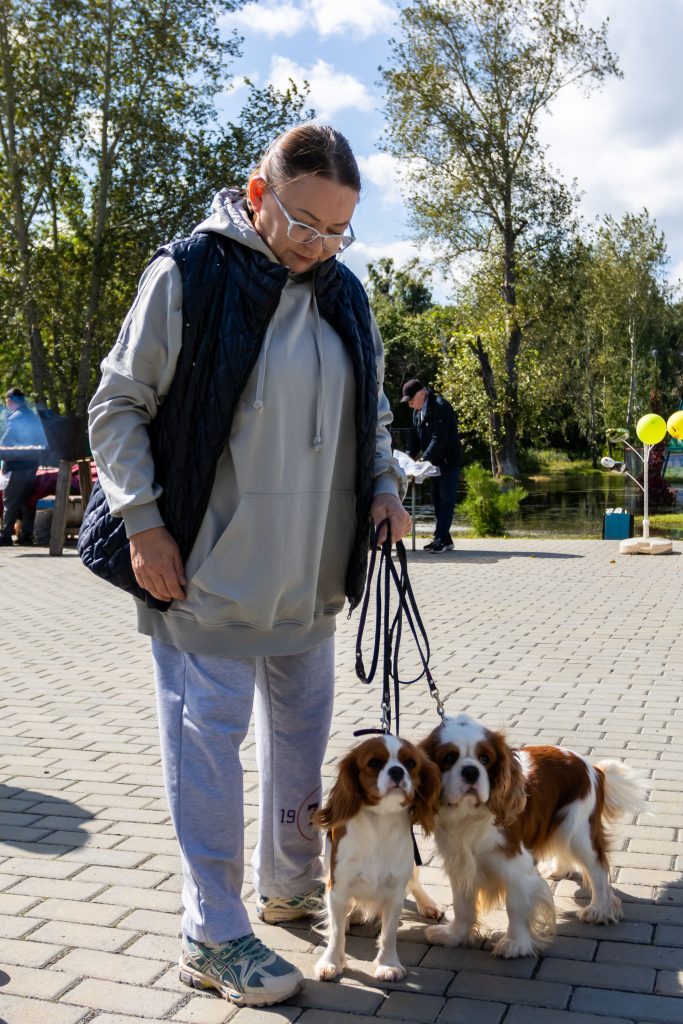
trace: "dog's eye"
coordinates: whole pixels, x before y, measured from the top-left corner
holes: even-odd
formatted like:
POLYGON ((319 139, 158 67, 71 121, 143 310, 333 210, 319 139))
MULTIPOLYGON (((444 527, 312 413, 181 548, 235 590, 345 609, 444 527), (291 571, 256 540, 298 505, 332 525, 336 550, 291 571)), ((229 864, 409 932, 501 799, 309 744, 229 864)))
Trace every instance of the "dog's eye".
POLYGON ((383 767, 385 762, 378 758, 371 758, 368 763, 368 767, 374 770, 381 770, 383 767))
POLYGON ((413 759, 409 759, 404 762, 404 766, 408 771, 412 771, 416 766, 416 761, 413 759))
POLYGON ((486 754, 481 754, 479 758, 481 764, 485 766, 489 765, 491 762, 491 758, 486 754))
POLYGON ((442 759, 442 763, 443 767, 450 768, 455 764, 458 759, 458 754, 451 751, 444 755, 442 759))

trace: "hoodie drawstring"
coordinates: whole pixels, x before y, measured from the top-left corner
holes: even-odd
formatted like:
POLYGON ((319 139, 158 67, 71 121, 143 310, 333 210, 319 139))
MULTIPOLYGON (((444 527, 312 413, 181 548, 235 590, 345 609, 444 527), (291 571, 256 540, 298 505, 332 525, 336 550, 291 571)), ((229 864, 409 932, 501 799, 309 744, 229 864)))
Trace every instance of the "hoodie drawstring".
POLYGON ((263 410, 264 404, 263 400, 268 349, 273 335, 277 316, 277 309, 272 317, 268 326, 259 358, 256 393, 254 401, 252 405, 253 409, 259 412, 263 410))
MULTIPOLYGON (((311 296, 311 301, 314 324, 314 334, 319 371, 319 385, 316 391, 315 429, 312 444, 315 451, 320 451, 323 447, 322 429, 324 410, 325 389, 323 345, 321 321, 314 292, 311 296)), ((264 407, 264 392, 268 350, 274 332, 277 315, 277 309, 268 326, 259 358, 255 399, 252 404, 252 408, 260 413, 264 407)))
POLYGON ((319 386, 317 390, 315 433, 313 439, 313 447, 315 451, 321 451, 323 446, 322 429, 324 402, 324 390, 325 382, 322 331, 319 312, 314 292, 312 292, 311 298, 314 320, 314 331, 319 368, 319 386))

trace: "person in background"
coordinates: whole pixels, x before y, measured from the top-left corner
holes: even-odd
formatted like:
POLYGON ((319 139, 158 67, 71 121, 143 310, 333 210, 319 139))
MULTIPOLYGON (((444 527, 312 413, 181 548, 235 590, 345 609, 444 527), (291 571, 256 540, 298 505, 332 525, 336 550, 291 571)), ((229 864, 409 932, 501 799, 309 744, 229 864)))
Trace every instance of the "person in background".
POLYGON ((425 550, 435 553, 453 550, 453 544, 450 532, 456 501, 456 493, 462 459, 462 452, 456 414, 449 402, 417 379, 410 379, 403 385, 401 401, 408 404, 413 411, 413 423, 408 454, 414 459, 421 455, 422 460, 430 462, 441 470, 441 474, 431 478, 435 519, 434 538, 425 546, 425 550))
POLYGON ((0 456, 3 472, 8 478, 4 491, 3 525, 0 534, 0 546, 12 546, 12 538, 16 521, 21 520, 21 532, 17 539, 17 545, 32 546, 34 540, 33 533, 36 510, 30 499, 35 486, 37 470, 42 461, 46 445, 45 434, 38 416, 28 407, 24 393, 17 387, 11 387, 6 394, 6 405, 9 413, 0 441, 0 456))
POLYGON ((116 344, 104 361, 101 383, 90 405, 90 438, 100 480, 112 512, 122 516, 130 543, 133 571, 150 599, 138 602, 138 630, 151 637, 166 794, 179 843, 184 881, 180 979, 189 986, 214 988, 239 1006, 267 1005, 289 998, 302 983, 301 971, 258 940, 242 898, 245 820, 240 752, 255 701, 256 758, 259 771, 259 835, 253 861, 257 916, 266 923, 283 923, 311 915, 322 908, 321 836, 310 820, 321 799, 321 768, 329 736, 333 704, 335 623, 346 597, 354 608, 363 594, 371 526, 388 520, 393 541, 407 533, 412 522, 401 501, 406 481, 391 452, 389 405, 383 391, 383 348, 364 290, 354 274, 336 258, 354 239, 351 222, 361 190, 357 164, 346 138, 330 127, 307 123, 276 138, 242 190, 224 189, 215 196, 211 215, 188 238, 163 247, 149 265, 116 344))

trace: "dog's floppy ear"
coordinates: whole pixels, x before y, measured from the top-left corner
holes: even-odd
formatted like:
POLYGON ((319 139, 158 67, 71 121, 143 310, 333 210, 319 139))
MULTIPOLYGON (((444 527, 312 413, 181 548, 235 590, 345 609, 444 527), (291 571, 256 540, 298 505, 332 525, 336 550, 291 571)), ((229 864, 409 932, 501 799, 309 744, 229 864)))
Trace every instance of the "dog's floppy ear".
POLYGON ((413 806, 413 817, 415 822, 421 825, 426 834, 432 834, 434 827, 434 818, 439 809, 442 777, 441 772, 437 765, 418 747, 417 752, 419 759, 418 765, 419 771, 419 782, 415 792, 415 798, 413 806))
POLYGON ((442 726, 439 725, 424 739, 418 744, 418 748, 434 763, 434 753, 441 740, 441 734, 442 726))
POLYGON ((493 814, 496 825, 504 825, 510 823, 523 811, 527 801, 524 776, 516 752, 509 747, 502 732, 491 732, 488 737, 496 752, 496 762, 493 768, 491 782, 491 792, 488 803, 489 808, 493 814))
POLYGON ((319 827, 328 831, 338 828, 357 814, 362 807, 357 759, 354 751, 350 751, 344 758, 339 766, 337 779, 328 797, 326 804, 313 815, 313 822, 319 827))

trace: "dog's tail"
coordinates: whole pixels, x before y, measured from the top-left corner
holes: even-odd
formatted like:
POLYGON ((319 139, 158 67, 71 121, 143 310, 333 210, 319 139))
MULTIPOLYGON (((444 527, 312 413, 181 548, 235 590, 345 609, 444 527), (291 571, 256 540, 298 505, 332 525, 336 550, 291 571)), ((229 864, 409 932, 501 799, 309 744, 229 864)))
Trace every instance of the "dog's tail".
POLYGON ((604 775, 604 805, 603 814, 605 819, 611 823, 616 821, 624 815, 641 812, 647 808, 646 795, 647 791, 644 780, 626 763, 614 760, 600 761, 596 766, 604 775))

